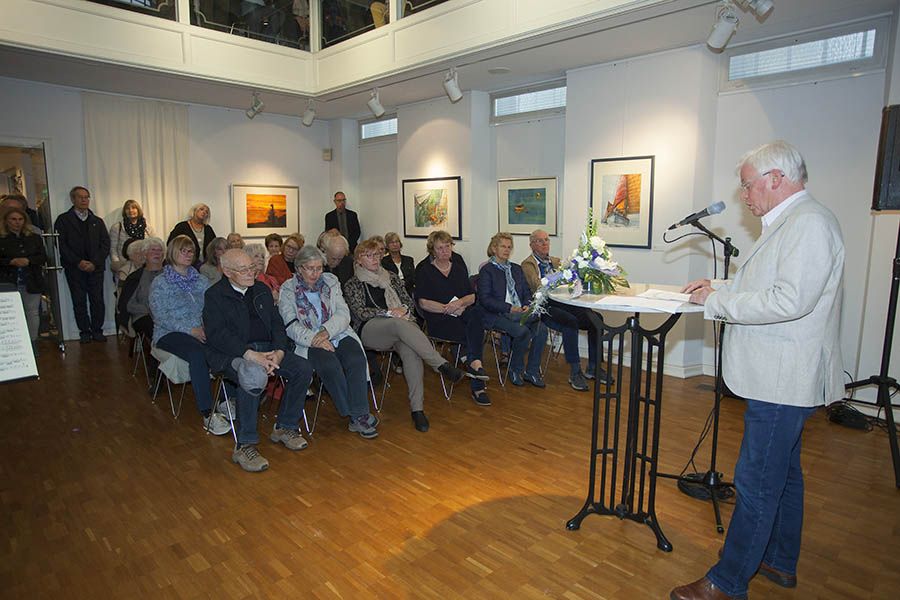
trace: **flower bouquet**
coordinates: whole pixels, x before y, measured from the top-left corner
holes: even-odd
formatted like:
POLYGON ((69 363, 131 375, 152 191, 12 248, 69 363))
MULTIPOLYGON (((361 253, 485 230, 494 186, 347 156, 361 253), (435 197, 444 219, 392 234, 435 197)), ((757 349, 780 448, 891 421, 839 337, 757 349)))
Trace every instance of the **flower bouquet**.
POLYGON ((567 263, 562 263, 559 270, 550 273, 541 279, 541 286, 535 291, 531 303, 521 319, 523 323, 534 314, 540 315, 547 311, 545 307, 550 291, 567 284, 573 296, 578 296, 583 293, 602 294, 612 294, 617 287, 629 287, 625 272, 618 263, 612 260, 612 254, 603 239, 598 236, 592 210, 589 208, 586 228, 581 236, 579 245, 572 253, 567 263))

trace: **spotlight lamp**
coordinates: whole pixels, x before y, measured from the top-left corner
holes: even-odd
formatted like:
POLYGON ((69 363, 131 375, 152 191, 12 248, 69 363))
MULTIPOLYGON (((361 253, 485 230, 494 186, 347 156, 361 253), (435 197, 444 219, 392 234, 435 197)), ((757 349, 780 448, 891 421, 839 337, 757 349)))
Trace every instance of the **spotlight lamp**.
POLYGON ((739 21, 734 5, 728 0, 723 0, 720 4, 717 10, 717 17, 712 29, 707 39, 707 44, 711 49, 720 50, 724 48, 738 27, 739 21))
POLYGON ((252 119, 256 116, 261 112, 262 112, 265 106, 259 96, 257 92, 253 92, 252 97, 252 101, 250 106, 245 112, 247 118, 252 119))
POLYGON ((458 83, 458 75, 456 69, 451 67, 443 82, 443 85, 445 92, 451 103, 457 103, 463 96, 458 83))
POLYGON ((377 88, 373 88, 371 92, 371 96, 367 103, 368 108, 376 118, 380 118, 385 112, 384 108, 380 101, 379 93, 377 88))
POLYGON ((771 12, 774 7, 774 3, 773 0, 742 0, 747 9, 755 13, 757 17, 761 19, 771 12))
POLYGON ((316 115, 316 112, 314 108, 312 99, 309 99, 308 102, 307 107, 302 117, 302 124, 307 127, 310 127, 315 119, 316 115))

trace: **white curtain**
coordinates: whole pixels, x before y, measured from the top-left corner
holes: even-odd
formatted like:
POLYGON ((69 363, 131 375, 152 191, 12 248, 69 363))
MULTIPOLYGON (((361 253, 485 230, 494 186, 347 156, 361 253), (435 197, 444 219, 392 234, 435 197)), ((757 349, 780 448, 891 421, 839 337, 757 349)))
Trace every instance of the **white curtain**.
POLYGON ((164 102, 134 99, 84 92, 83 106, 87 176, 86 184, 92 194, 92 210, 105 220, 108 227, 121 218, 121 207, 127 199, 136 199, 143 208, 146 219, 157 235, 165 241, 169 232, 176 223, 185 219, 190 203, 188 197, 188 111, 185 105, 164 102))

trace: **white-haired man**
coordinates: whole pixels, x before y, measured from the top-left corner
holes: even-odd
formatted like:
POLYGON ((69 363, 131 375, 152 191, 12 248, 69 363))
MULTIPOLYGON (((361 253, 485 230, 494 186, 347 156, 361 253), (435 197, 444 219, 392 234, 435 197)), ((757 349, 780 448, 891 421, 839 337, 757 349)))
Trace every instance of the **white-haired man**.
POLYGON ((844 388, 839 337, 844 249, 839 225, 833 214, 806 191, 807 171, 803 158, 793 146, 781 141, 764 145, 746 154, 739 163, 741 199, 753 215, 762 218, 762 233, 728 286, 715 288, 708 279, 691 282, 684 288, 694 303, 705 304, 705 317, 725 322, 723 373, 727 386, 746 400, 744 435, 735 471, 737 501, 719 561, 699 581, 673 589, 670 598, 676 600, 746 598, 750 579, 758 573, 781 587, 796 587, 796 569, 800 548, 803 512, 803 481, 800 461, 802 429, 807 418, 820 406, 841 399, 844 388))

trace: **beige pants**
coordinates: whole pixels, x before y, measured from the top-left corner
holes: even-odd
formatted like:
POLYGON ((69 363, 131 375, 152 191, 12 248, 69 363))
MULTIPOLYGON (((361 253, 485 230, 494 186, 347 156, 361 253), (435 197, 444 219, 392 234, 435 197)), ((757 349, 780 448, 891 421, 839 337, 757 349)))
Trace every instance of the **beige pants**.
POLYGON ((403 374, 407 382, 410 411, 422 411, 424 406, 423 361, 435 370, 447 361, 433 347, 421 329, 412 322, 396 318, 384 318, 380 317, 369 320, 362 330, 361 339, 365 347, 378 351, 395 350, 402 360, 403 374))

